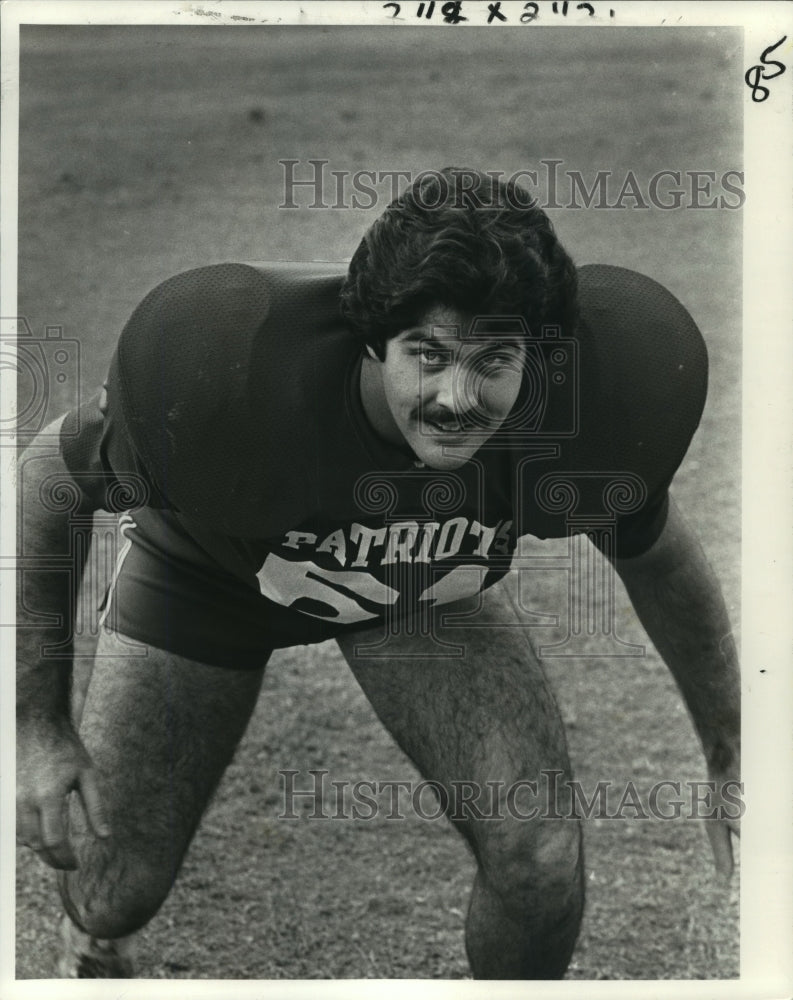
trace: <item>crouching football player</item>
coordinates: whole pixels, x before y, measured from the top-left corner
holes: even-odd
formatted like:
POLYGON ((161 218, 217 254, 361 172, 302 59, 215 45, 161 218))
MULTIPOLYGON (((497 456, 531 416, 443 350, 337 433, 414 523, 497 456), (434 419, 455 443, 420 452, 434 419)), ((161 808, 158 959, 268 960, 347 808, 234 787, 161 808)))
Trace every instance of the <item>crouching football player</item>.
MULTIPOLYGON (((228 264, 199 268, 170 279, 147 295, 122 331, 105 385, 86 405, 61 419, 59 452, 34 443, 22 462, 22 542, 27 557, 66 554, 74 521, 99 509, 119 511, 124 543, 103 613, 105 625, 84 704, 70 715, 69 670, 43 647, 68 653, 71 579, 61 572, 30 572, 19 592, 18 837, 58 871, 65 915, 62 976, 132 976, 131 936, 156 914, 172 885, 202 814, 247 725, 272 650, 335 638, 379 718, 425 778, 454 791, 461 781, 507 789, 556 770, 561 799, 570 771, 562 722, 541 668, 502 583, 519 536, 564 537, 587 526, 572 508, 578 503, 594 511, 593 538, 623 579, 638 616, 672 672, 694 720, 713 781, 736 778, 739 760, 739 689, 730 629, 718 583, 668 491, 705 405, 707 361, 701 337, 689 314, 665 288, 634 272, 605 264, 575 268, 544 214, 518 186, 452 169, 425 176, 393 202, 367 232, 347 269, 325 264, 228 264), (438 658, 439 643, 460 652, 438 658)), ((497 822, 455 818, 478 864, 466 925, 467 950, 474 977, 555 978, 563 976, 575 946, 583 905, 583 867, 579 823, 548 818, 567 808, 538 782, 536 818, 525 822, 507 808, 497 822)), ((731 830, 724 821, 708 826, 718 867, 731 868, 731 830)))

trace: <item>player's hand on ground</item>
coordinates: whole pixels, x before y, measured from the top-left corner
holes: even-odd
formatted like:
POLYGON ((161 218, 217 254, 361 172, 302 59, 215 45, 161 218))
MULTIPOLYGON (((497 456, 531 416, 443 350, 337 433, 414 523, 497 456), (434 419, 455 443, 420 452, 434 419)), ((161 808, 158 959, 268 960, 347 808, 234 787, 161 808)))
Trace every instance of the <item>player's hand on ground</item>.
POLYGON ((725 879, 730 879, 734 869, 733 848, 733 837, 740 837, 740 814, 742 810, 738 798, 740 791, 739 768, 722 771, 710 768, 709 779, 716 784, 712 802, 713 810, 718 818, 708 819, 705 822, 717 873, 725 879))
POLYGON ((38 721, 17 725, 17 842, 31 847, 45 863, 56 869, 75 869, 77 861, 68 837, 67 814, 67 796, 73 791, 78 794, 90 825, 96 835, 103 838, 110 835, 110 829, 102 807, 95 770, 88 754, 69 722, 53 723, 38 721))

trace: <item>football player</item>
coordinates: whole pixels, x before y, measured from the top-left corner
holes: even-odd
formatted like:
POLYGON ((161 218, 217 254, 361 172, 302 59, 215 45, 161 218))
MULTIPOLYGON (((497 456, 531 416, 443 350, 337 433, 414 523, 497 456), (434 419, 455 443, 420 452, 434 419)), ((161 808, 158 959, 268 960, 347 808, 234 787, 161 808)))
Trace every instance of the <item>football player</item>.
MULTIPOLYGON (((706 394, 707 360, 701 336, 685 308, 662 286, 630 270, 606 265, 575 267, 545 215, 520 187, 475 172, 450 169, 421 176, 368 230, 349 264, 226 264, 199 268, 167 280, 144 299, 122 331, 104 388, 59 423, 61 451, 34 444, 22 459, 22 531, 26 557, 68 552, 73 521, 101 508, 120 512, 124 543, 103 612, 105 625, 84 705, 71 715, 68 670, 42 651, 56 642, 68 653, 72 579, 59 572, 29 572, 20 591, 18 758, 18 837, 57 870, 66 917, 61 975, 132 976, 132 937, 163 904, 212 793, 247 726, 271 650, 335 638, 378 716, 421 773, 453 796, 460 782, 508 790, 535 781, 535 818, 528 822, 508 808, 497 822, 479 819, 475 810, 450 813, 478 863, 465 932, 474 977, 555 979, 565 973, 576 941, 584 901, 580 823, 548 818, 568 809, 569 760, 557 705, 503 583, 519 538, 589 536, 624 581, 636 612, 678 683, 702 742, 709 776, 720 788, 739 774, 739 696, 735 653, 721 591, 699 545, 668 493, 700 418, 706 394), (555 771, 563 777, 552 789, 537 778, 555 771), (65 625, 41 627, 42 614, 65 625)), ((730 871, 733 820, 723 814, 707 825, 719 870, 730 871)))

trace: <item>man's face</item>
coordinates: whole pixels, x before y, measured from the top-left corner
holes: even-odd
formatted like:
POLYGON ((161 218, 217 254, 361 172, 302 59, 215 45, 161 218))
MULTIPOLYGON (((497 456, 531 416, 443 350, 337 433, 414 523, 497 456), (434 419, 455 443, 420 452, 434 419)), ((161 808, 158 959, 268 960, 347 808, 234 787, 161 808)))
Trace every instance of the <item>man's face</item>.
POLYGON ((380 363, 383 393, 396 429, 418 459, 431 468, 448 470, 457 468, 470 458, 505 421, 518 397, 526 353, 526 347, 518 337, 494 335, 476 340, 468 337, 471 318, 447 307, 436 307, 427 312, 417 326, 401 332, 387 342, 385 360, 380 363))

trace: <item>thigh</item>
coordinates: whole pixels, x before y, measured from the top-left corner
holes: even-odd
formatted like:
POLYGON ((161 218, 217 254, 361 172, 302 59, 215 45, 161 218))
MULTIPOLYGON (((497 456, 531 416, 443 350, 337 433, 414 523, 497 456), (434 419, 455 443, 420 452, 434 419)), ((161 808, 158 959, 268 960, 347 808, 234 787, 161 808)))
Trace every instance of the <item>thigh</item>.
MULTIPOLYGON (((140 643, 108 631, 100 639, 82 714, 80 734, 98 770, 100 787, 113 830, 112 850, 144 861, 146 867, 174 874, 215 786, 231 758, 255 706, 264 669, 235 670, 211 666, 140 643)), ((72 810, 78 841, 83 834, 83 849, 105 850, 88 835, 80 810, 72 810)))
MULTIPOLYGON (((443 783, 455 795, 454 782, 474 782, 485 790, 487 782, 500 782, 501 798, 519 782, 537 781, 539 799, 560 787, 564 795, 564 779, 569 776, 569 763, 563 726, 555 699, 510 599, 504 582, 484 593, 482 608, 467 621, 443 624, 440 616, 430 635, 410 634, 408 629, 391 636, 379 652, 387 650, 388 656, 366 654, 383 632, 357 633, 338 640, 343 654, 374 709, 405 753, 411 758, 425 778, 443 783), (461 646, 461 656, 439 656, 440 642, 461 646), (558 779, 546 780, 554 772, 562 772, 558 779)), ((475 846, 482 834, 474 829, 467 816, 462 818, 463 831, 475 846)), ((523 824, 526 834, 539 825, 523 824)))

